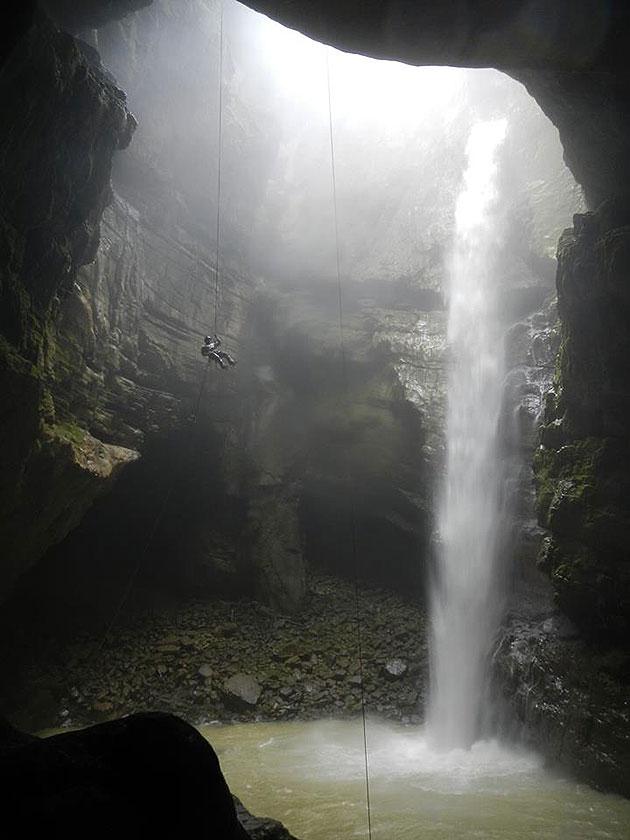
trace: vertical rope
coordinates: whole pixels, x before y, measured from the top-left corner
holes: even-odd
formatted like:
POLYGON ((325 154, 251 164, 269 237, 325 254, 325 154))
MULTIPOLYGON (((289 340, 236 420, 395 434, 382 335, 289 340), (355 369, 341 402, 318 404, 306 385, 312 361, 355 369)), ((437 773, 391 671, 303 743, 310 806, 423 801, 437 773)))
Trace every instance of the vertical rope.
MULTIPOLYGON (((351 495, 351 539, 354 573, 355 619, 359 667, 365 782, 366 790, 366 810, 369 840, 372 836, 369 759, 367 737, 366 703, 365 694, 361 611, 360 604, 358 555, 356 531, 356 515, 354 499, 351 495)), ((346 358, 340 261, 340 244, 338 220, 336 173, 333 127, 329 49, 325 46, 328 101, 329 129, 335 245, 339 319, 340 346, 342 359, 342 369, 343 387, 348 401, 349 384, 346 358)))
POLYGON ((215 275, 214 304, 214 333, 217 334, 218 326, 219 288, 220 245, 221 225, 222 149, 223 115, 223 62, 224 40, 224 5, 223 0, 219 0, 220 12, 219 64, 218 83, 218 152, 217 187, 216 234, 215 275))
POLYGON ((329 49, 325 46, 328 101, 329 129, 329 135, 331 162, 332 188, 335 246, 336 268, 338 300, 340 344, 342 359, 342 375, 344 391, 348 392, 348 382, 345 347, 345 342, 343 320, 343 306, 340 263, 340 242, 338 226, 338 217, 335 158, 333 128, 331 87, 329 53, 329 49))

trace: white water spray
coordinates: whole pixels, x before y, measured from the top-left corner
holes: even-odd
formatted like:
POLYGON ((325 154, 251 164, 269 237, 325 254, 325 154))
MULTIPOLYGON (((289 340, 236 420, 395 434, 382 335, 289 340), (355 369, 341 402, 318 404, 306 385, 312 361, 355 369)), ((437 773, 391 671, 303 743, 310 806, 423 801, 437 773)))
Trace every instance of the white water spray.
POLYGON ((500 489, 502 480, 497 435, 504 367, 503 344, 498 326, 496 259, 500 227, 497 211, 497 173, 496 154, 506 134, 506 120, 482 122, 473 127, 467 146, 467 168, 456 208, 456 231, 450 283, 448 337, 453 357, 448 386, 447 449, 446 477, 438 514, 440 541, 439 568, 432 595, 432 619, 431 694, 428 721, 430 738, 440 748, 468 747, 477 739, 485 677, 486 660, 497 618, 495 575, 501 516, 500 489))

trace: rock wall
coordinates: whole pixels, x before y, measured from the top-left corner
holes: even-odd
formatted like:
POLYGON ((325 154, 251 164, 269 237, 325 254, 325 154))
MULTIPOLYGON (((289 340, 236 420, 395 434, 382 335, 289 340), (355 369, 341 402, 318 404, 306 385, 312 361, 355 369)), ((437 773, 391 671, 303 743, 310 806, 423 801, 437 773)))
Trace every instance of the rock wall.
POLYGON ((492 659, 497 699, 507 708, 508 730, 529 742, 552 762, 569 769, 581 780, 627 796, 630 761, 630 734, 627 711, 629 661, 627 650, 628 573, 626 545, 628 445, 624 430, 627 416, 627 302, 624 288, 627 230, 623 207, 613 202, 597 214, 575 215, 573 227, 561 237, 557 278, 559 321, 552 310, 536 316, 530 331, 522 331, 531 363, 539 364, 537 387, 526 396, 530 419, 522 441, 529 464, 533 463, 534 484, 521 494, 522 525, 518 563, 508 610, 492 659))
POLYGON ((580 780, 599 788, 630 796, 630 727, 627 714, 628 656, 626 650, 596 647, 583 640, 575 626, 555 608, 547 577, 530 569, 521 579, 514 594, 513 606, 493 653, 493 668, 496 681, 496 699, 506 712, 503 732, 530 745, 554 766, 567 770, 580 780))
MULTIPOLYGON (((57 30, 42 14, 3 71, 2 93, 6 109, 19 111, 18 99, 30 102, 16 128, 5 134, 1 160, 7 173, 3 195, 3 248, 9 268, 2 281, 2 378, 9 406, 1 418, 7 446, 3 451, 1 499, 3 564, 0 593, 5 598, 15 580, 77 526, 98 495, 142 451, 149 464, 137 464, 121 488, 122 505, 95 511, 94 521, 108 533, 126 524, 132 534, 144 528, 151 533, 151 510, 186 518, 186 539, 171 530, 160 554, 178 547, 175 557, 189 550, 180 575, 191 584, 209 586, 239 576, 241 592, 253 576, 250 557, 264 565, 275 548, 264 536, 254 528, 242 546, 234 537, 234 517, 225 515, 225 507, 239 508, 244 473, 250 483, 257 467, 242 456, 240 381, 236 375, 221 378, 198 355, 203 335, 212 330, 217 300, 219 328, 228 349, 238 356, 240 333, 245 330, 252 281, 223 264, 220 282, 215 282, 215 255, 210 256, 206 206, 196 207, 196 193, 212 194, 207 182, 191 190, 151 162, 157 134, 144 133, 138 154, 117 176, 128 201, 111 192, 110 177, 114 150, 127 146, 137 122, 126 109, 125 95, 114 83, 94 49, 57 30), (186 469, 195 479, 167 512, 161 500, 178 496, 172 488, 186 485, 186 469), (134 520, 134 495, 149 502, 140 528, 134 520)), ((96 539, 88 521, 56 556, 56 571, 67 583, 82 577, 75 557, 96 539)), ((142 551, 142 535, 125 550, 114 540, 108 547, 131 568, 142 551)), ((303 567, 293 518, 287 575, 303 567)), ((176 158, 172 143, 186 143, 186 137, 170 135, 162 156, 176 158)), ((260 583, 269 598, 284 578, 275 571, 273 585, 260 583)), ((99 540, 102 573, 107 574, 108 552, 99 540)), ((299 584, 289 600, 296 603, 303 594, 299 584)), ((156 126, 156 109, 148 124, 156 126)))
POLYGON ((51 390, 54 347, 53 324, 81 266, 93 259, 98 246, 100 217, 111 196, 109 181, 113 153, 129 143, 136 122, 125 106, 125 95, 90 66, 73 39, 58 30, 40 13, 5 62, 0 80, 0 96, 3 112, 13 116, 4 125, 0 139, 0 164, 4 176, 0 201, 0 247, 3 269, 0 285, 0 375, 5 401, 0 421, 3 441, 0 469, 1 554, 0 591, 4 597, 14 578, 39 557, 43 547, 62 538, 76 523, 95 498, 107 488, 122 466, 137 456, 131 449, 113 448, 70 426, 55 411, 51 390))
POLYGON ((536 454, 535 465, 540 523, 550 530, 541 555, 541 565, 550 575, 561 606, 588 637, 623 642, 628 640, 630 597, 630 567, 628 563, 630 513, 628 508, 630 455, 627 428, 630 406, 630 335, 627 328, 630 302, 625 284, 630 260, 627 207, 610 202, 595 213, 575 216, 573 229, 565 232, 559 244, 558 305, 561 322, 561 343, 554 389, 547 393, 540 448, 536 454))

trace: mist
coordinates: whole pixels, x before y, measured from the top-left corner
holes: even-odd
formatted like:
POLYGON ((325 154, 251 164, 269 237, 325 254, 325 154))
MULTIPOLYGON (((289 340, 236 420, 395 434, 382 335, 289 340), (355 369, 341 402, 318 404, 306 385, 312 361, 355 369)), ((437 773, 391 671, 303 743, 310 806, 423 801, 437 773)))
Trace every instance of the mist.
MULTIPOLYGON (((329 281, 335 273, 335 259, 327 61, 330 69, 330 103, 335 158, 342 276, 349 284, 401 282, 439 290, 442 269, 441 252, 453 231, 454 197, 462 172, 466 139, 471 126, 480 119, 507 117, 510 122, 506 159, 518 151, 519 161, 510 163, 510 200, 519 225, 527 224, 552 257, 558 231, 569 219, 577 188, 564 167, 556 131, 521 85, 495 70, 415 67, 346 54, 312 41, 237 3, 225 2, 223 26, 221 256, 222 260, 269 282, 295 285, 329 281), (547 194, 535 209, 527 187, 544 182, 547 194), (559 206, 549 207, 549 198, 555 190, 559 206)), ((139 158, 148 179, 160 179, 177 199, 178 222, 200 233, 214 247, 218 172, 219 14, 216 4, 197 1, 164 15, 160 27, 152 25, 152 15, 137 15, 137 27, 145 26, 146 55, 128 55, 107 28, 98 32, 98 45, 104 61, 127 91, 140 125, 127 160, 119 159, 115 182, 123 195, 133 189, 139 158), (152 61, 148 84, 146 64, 152 61)), ((159 220, 160 208, 154 205, 150 212, 159 220)))

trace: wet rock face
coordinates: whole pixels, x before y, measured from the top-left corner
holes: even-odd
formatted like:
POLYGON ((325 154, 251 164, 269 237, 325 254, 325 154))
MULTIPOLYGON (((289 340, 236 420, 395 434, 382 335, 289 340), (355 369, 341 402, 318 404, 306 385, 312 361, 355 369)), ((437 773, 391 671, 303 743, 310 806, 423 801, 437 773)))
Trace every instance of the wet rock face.
POLYGON ((630 524, 630 448, 626 431, 630 414, 630 301, 626 279, 630 268, 630 237, 626 224, 630 218, 624 203, 612 202, 602 207, 598 213, 575 217, 574 229, 566 232, 559 245, 558 306, 562 324, 559 363, 556 385, 547 395, 540 447, 535 458, 538 512, 541 524, 551 532, 542 549, 540 563, 551 577, 560 605, 584 632, 594 637, 620 641, 628 638, 630 599, 630 568, 628 564, 630 524))
MULTIPOLYGON (((105 488, 116 471, 86 469, 88 462, 58 443, 67 435, 57 427, 69 418, 56 416, 49 386, 54 348, 52 325, 63 300, 72 288, 78 267, 92 259, 98 246, 100 217, 111 196, 109 179, 113 152, 128 145, 136 122, 126 108, 124 94, 90 66, 72 38, 60 32, 40 13, 4 64, 0 81, 0 101, 4 113, 11 115, 0 135, 0 165, 4 174, 0 203, 0 250, 4 267, 0 284, 0 386, 11 409, 2 413, 0 428, 4 445, 0 457, 0 515, 4 524, 0 538, 2 556, 13 560, 0 571, 0 592, 4 594, 16 574, 36 559, 41 544, 64 536, 94 499, 105 488), (43 512, 43 493, 56 498, 54 528, 43 512), (17 545, 27 521, 30 537, 30 551, 17 545), (59 482, 45 491, 44 486, 53 473, 59 482), (57 466, 52 466, 58 454, 62 455, 57 466)), ((71 436, 83 436, 83 431, 72 429, 71 436)))
POLYGON ((591 648, 580 639, 577 629, 561 615, 550 610, 524 616, 522 612, 509 621, 492 659, 502 699, 510 708, 510 720, 518 724, 518 735, 540 752, 552 763, 568 769, 579 779, 603 789, 630 796, 630 728, 628 714, 628 684, 630 673, 627 651, 612 650, 604 654, 601 649, 591 648))

